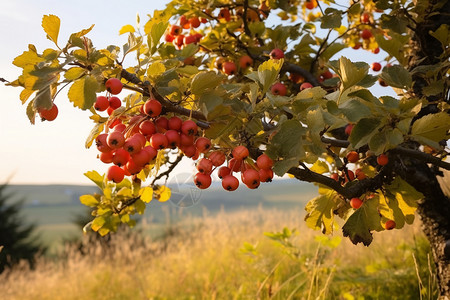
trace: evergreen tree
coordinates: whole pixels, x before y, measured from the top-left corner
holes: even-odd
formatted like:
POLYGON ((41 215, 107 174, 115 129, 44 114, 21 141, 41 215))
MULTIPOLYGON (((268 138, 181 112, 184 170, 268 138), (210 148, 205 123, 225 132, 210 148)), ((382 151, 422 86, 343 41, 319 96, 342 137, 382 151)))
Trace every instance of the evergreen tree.
POLYGON ((35 234, 36 224, 28 224, 24 218, 20 213, 23 205, 23 201, 11 201, 15 193, 7 192, 7 184, 0 185, 0 248, 0 273, 2 273, 5 269, 10 268, 22 260, 26 260, 32 268, 34 266, 36 253, 37 254, 46 250, 35 240, 35 234))

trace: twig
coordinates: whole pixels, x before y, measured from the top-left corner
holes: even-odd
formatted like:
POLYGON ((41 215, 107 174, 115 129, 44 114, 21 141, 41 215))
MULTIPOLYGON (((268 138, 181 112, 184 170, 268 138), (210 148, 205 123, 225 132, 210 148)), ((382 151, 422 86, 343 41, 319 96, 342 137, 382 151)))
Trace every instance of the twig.
POLYGON ((169 168, 165 172, 158 174, 159 175, 155 177, 151 184, 151 186, 153 186, 157 180, 158 180, 165 176, 168 177, 173 170, 181 161, 184 155, 181 152, 177 157, 177 159, 172 163, 171 164, 169 168))

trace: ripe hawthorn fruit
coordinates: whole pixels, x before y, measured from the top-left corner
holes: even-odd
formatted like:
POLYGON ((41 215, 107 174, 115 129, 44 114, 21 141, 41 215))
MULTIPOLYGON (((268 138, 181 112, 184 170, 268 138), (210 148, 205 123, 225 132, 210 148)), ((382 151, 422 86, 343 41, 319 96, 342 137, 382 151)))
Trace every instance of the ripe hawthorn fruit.
POLYGON ((228 168, 229 168, 234 172, 239 172, 241 169, 242 164, 242 160, 240 159, 233 158, 228 161, 228 168))
POLYGON ((235 63, 230 61, 227 61, 222 64, 222 70, 225 74, 230 75, 234 75, 236 72, 237 68, 235 63))
POLYGON ((219 151, 214 151, 209 154, 208 159, 210 159, 215 167, 220 166, 225 162, 226 158, 225 154, 223 152, 219 151))
POLYGON ((114 110, 120 107, 121 107, 122 103, 120 99, 117 97, 113 96, 108 99, 109 103, 109 107, 114 110))
POLYGON ((148 152, 149 154, 149 162, 155 159, 158 153, 156 149, 149 145, 150 146, 146 146, 141 150, 148 152))
POLYGON ((211 176, 207 174, 199 173, 197 173, 194 177, 194 182, 197 187, 201 189, 207 189, 211 184, 211 176))
POLYGON ((394 220, 390 220, 386 221, 385 225, 385 229, 387 230, 391 230, 395 228, 396 226, 396 224, 394 220))
POLYGON ((191 28, 198 28, 200 26, 200 22, 201 23, 199 18, 197 17, 193 17, 191 18, 190 18, 188 22, 189 22, 191 28))
POLYGON ((105 111, 109 106, 109 102, 107 97, 105 96, 97 96, 96 101, 94 104, 94 106, 95 110, 100 111, 105 111))
POLYGON ((228 191, 232 191, 236 190, 239 186, 239 181, 235 176, 231 175, 226 175, 222 180, 222 187, 226 190, 228 191))
POLYGON ((237 159, 238 160, 242 160, 248 157, 249 155, 249 151, 246 146, 240 145, 239 145, 232 150, 232 154, 233 158, 237 159))
POLYGON ((346 157, 349 162, 352 163, 356 163, 359 159, 359 154, 355 151, 350 151, 347 155, 346 157))
POLYGON ((112 159, 112 162, 116 165, 120 167, 126 165, 130 158, 130 156, 129 152, 122 148, 120 148, 116 150, 112 159))
POLYGON ((377 161, 378 165, 383 166, 387 165, 389 161, 389 159, 387 155, 385 154, 381 154, 377 157, 377 161))
POLYGON ((196 36, 192 35, 189 35, 185 36, 183 40, 183 44, 186 45, 194 43, 197 43, 197 40, 196 36))
POLYGON ((247 186, 250 188, 257 188, 260 184, 260 177, 259 172, 253 169, 246 169, 242 174, 242 182, 247 186))
POLYGON ((259 172, 260 181, 263 182, 271 182, 273 178, 274 174, 272 170, 270 169, 260 169, 259 172))
POLYGON ((125 166, 129 173, 132 175, 138 174, 143 168, 143 166, 137 163, 136 163, 131 157, 125 166))
POLYGON ((179 131, 181 130, 182 123, 183 123, 182 119, 176 116, 172 116, 168 121, 168 129, 179 131))
POLYGON ((167 138, 164 134, 160 133, 156 133, 152 135, 150 139, 150 144, 153 148, 158 149, 164 149, 168 147, 169 143, 167 138))
POLYGON ((122 91, 123 85, 119 78, 111 78, 107 80, 105 84, 106 90, 112 94, 115 95, 119 94, 122 91))
POLYGON ((351 136, 350 135, 353 129, 354 125, 352 124, 347 124, 349 125, 346 125, 345 129, 345 133, 347 136, 351 136))
POLYGON ((103 152, 110 152, 112 149, 108 146, 107 142, 108 134, 104 133, 102 133, 97 136, 95 140, 95 143, 97 147, 98 151, 103 152))
POLYGON ((361 199, 356 197, 350 200, 350 204, 352 208, 356 209, 360 208, 363 203, 361 199))
POLYGON ((190 145, 185 145, 181 147, 181 149, 185 155, 186 156, 190 158, 193 158, 198 152, 197 148, 192 144, 190 145))
POLYGON ((271 93, 274 95, 276 95, 285 96, 287 91, 287 90, 286 86, 282 83, 279 82, 272 85, 271 89, 271 93))
POLYGON ((361 169, 356 169, 355 171, 355 175, 358 180, 362 180, 368 177, 366 175, 361 169))
POLYGON ((306 89, 313 88, 313 85, 312 84, 308 82, 305 82, 301 84, 300 87, 300 91, 302 91, 306 89))
POLYGON ((123 144, 123 149, 124 149, 132 155, 138 152, 143 148, 141 142, 137 137, 133 136, 126 139, 124 145, 123 144))
POLYGON ((173 24, 175 25, 171 25, 169 30, 169 34, 174 37, 175 37, 181 34, 182 30, 180 26, 173 24))
POLYGON ((231 14, 228 8, 222 8, 219 12, 218 19, 221 19, 227 21, 225 22, 229 22, 231 19, 231 14))
POLYGON ((192 135, 187 135, 183 133, 180 134, 181 145, 184 146, 193 146, 194 144, 194 138, 196 138, 192 135))
POLYGON ((239 65, 241 69, 245 69, 253 65, 253 60, 250 56, 246 55, 240 57, 239 61, 239 65))
POLYGON ((270 53, 269 55, 271 59, 279 59, 284 58, 284 51, 278 48, 274 48, 270 53))
POLYGON ((169 125, 168 120, 166 117, 158 117, 160 118, 156 119, 155 124, 157 131, 158 132, 162 133, 169 129, 169 125))
POLYGON ((124 178, 125 175, 124 170, 119 167, 115 165, 111 166, 110 166, 107 171, 107 179, 116 183, 120 183, 124 178))
POLYGON ((222 179, 231 174, 232 172, 232 171, 229 167, 223 166, 218 169, 218 176, 221 180, 222 179))
POLYGON ((194 121, 190 120, 185 120, 187 121, 184 121, 181 127, 181 132, 185 134, 185 135, 192 136, 196 135, 198 131, 198 127, 196 123, 194 121))
POLYGON ((147 165, 150 161, 150 153, 147 151, 143 149, 139 150, 141 151, 135 153, 131 155, 132 160, 138 165, 143 166, 147 165))
POLYGON ((213 165, 212 161, 207 158, 201 158, 197 163, 197 170, 201 173, 210 174, 211 171, 213 167, 213 165))
POLYGON ((368 29, 364 29, 361 33, 360 35, 362 39, 366 40, 370 39, 373 35, 371 31, 368 29))
POLYGON ((196 139, 195 144, 196 147, 200 153, 204 153, 208 152, 211 148, 211 142, 208 138, 204 137, 200 137, 196 139))
POLYGON ((116 149, 120 148, 124 145, 125 141, 125 139, 123 133, 118 131, 113 131, 109 133, 107 138, 106 140, 108 147, 110 147, 112 149, 116 149))
POLYGON ((372 70, 376 72, 380 71, 381 69, 381 64, 377 62, 373 62, 371 66, 372 70))
POLYGON ((57 106, 53 103, 52 107, 49 109, 40 109, 38 112, 40 116, 43 121, 51 121, 55 120, 58 115, 58 110, 57 106))
POLYGON ((263 169, 271 169, 273 166, 273 161, 270 157, 265 154, 262 154, 257 158, 256 163, 258 167, 258 168, 263 169))
POLYGON ((179 132, 175 130, 167 130, 164 135, 166 136, 168 143, 169 147, 173 149, 174 149, 180 146, 181 140, 181 138, 179 132))
POLYGON ((150 99, 145 102, 144 105, 143 109, 145 114, 149 115, 151 117, 156 117, 160 115, 162 110, 162 106, 160 102, 155 99, 150 99))
POLYGON ((156 128, 153 122, 149 120, 145 120, 139 124, 139 132, 145 136, 150 136, 154 133, 156 132, 156 128))
POLYGON ((339 181, 339 175, 336 173, 332 173, 330 176, 330 178, 336 180, 334 181, 339 181))
POLYGON ((99 158, 102 162, 106 164, 111 163, 114 155, 114 152, 112 151, 108 151, 110 152, 102 152, 99 154, 99 158))

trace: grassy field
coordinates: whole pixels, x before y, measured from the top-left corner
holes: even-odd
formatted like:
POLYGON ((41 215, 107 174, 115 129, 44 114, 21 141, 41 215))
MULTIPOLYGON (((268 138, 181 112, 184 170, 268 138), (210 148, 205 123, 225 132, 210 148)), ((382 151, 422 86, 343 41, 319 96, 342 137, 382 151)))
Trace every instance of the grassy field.
MULTIPOLYGON (((146 215, 140 223, 138 230, 121 232, 111 237, 108 242, 88 242, 89 236, 84 236, 84 242, 55 248, 59 254, 39 258, 35 270, 31 271, 24 265, 0 276, 1 299, 185 299, 436 299, 436 291, 427 242, 420 230, 418 222, 403 229, 374 234, 374 242, 370 247, 354 246, 337 231, 333 237, 326 237, 305 227, 303 205, 315 192, 314 187, 277 184, 270 189, 261 189, 259 195, 247 193, 245 189, 240 193, 220 193, 213 190, 209 195, 203 194, 199 203, 193 207, 181 209, 167 203, 152 202, 146 215)), ((39 211, 44 216, 46 211, 50 214, 40 228, 44 234, 54 235, 46 238, 51 241, 57 230, 63 237, 73 224, 61 217, 65 201, 61 200, 57 209, 48 203, 48 210, 39 211)), ((34 214, 31 209, 27 214, 34 214)))

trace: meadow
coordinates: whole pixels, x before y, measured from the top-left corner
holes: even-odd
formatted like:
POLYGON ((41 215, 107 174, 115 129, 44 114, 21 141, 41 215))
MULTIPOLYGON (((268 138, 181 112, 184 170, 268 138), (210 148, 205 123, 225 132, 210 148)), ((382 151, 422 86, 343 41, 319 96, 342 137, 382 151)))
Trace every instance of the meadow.
MULTIPOLYGON (((154 203, 136 229, 122 231, 108 238, 107 242, 86 234, 80 242, 64 245, 57 239, 58 233, 54 232, 48 236, 54 245, 52 254, 39 258, 35 270, 29 270, 26 265, 20 266, 11 272, 0 274, 0 287, 3 299, 361 299, 436 299, 436 289, 432 263, 427 242, 420 230, 419 222, 404 229, 374 234, 374 242, 370 247, 356 246, 343 237, 338 229, 332 237, 326 237, 306 227, 303 220, 304 214, 303 206, 315 187, 278 184, 269 190, 263 190, 253 199, 243 190, 241 194, 211 192, 209 196, 204 194, 199 204, 189 208, 179 209, 169 203, 154 203)), ((46 224, 48 230, 59 225, 46 224)))

